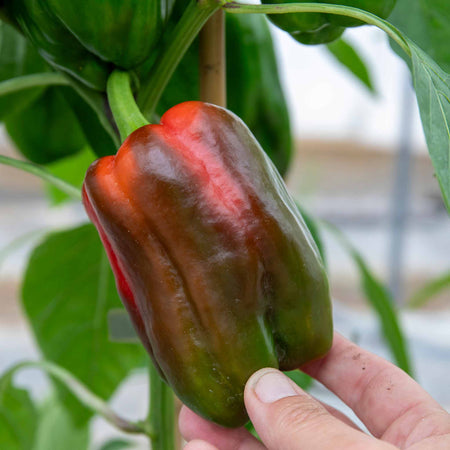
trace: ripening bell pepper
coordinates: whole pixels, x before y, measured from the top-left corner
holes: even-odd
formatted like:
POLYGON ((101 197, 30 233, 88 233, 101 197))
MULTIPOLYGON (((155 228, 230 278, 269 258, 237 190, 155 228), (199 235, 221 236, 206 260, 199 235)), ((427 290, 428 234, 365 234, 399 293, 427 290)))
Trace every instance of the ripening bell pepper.
POLYGON ((92 88, 105 90, 107 77, 114 67, 132 69, 147 59, 159 40, 163 26, 171 10, 173 0, 129 0, 125 1, 107 0, 3 0, 3 10, 5 15, 16 22, 21 30, 39 50, 41 54, 51 65, 72 75, 92 88))
POLYGON ((244 384, 254 371, 267 366, 290 370, 325 354, 332 343, 332 322, 328 282, 317 248, 279 174, 243 122, 231 112, 216 106, 199 102, 185 102, 174 107, 164 114, 160 124, 141 127, 129 136, 115 156, 107 156, 93 163, 87 173, 83 188, 84 203, 89 216, 97 228, 108 254, 122 301, 129 312, 139 335, 162 375, 182 401, 199 414, 222 425, 239 426, 247 421, 243 400, 244 384))
MULTIPOLYGON (((347 17, 335 15, 319 13, 293 13, 289 14, 273 14, 269 15, 270 20, 281 29, 288 32, 292 37, 301 43, 311 45, 329 43, 340 37, 347 27, 352 27, 364 25, 361 21, 347 17)), ((397 0, 320 0, 316 3, 321 3, 341 5, 358 8, 376 15, 382 18, 387 18, 392 11, 395 5, 397 0)), ((301 3, 310 3, 310 0, 262 0, 262 4, 301 3)))

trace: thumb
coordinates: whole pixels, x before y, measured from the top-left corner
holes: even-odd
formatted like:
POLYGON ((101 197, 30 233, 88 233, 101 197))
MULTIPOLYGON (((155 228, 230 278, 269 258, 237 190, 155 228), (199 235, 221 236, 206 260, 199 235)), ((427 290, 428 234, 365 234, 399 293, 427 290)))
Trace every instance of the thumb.
POLYGON ((306 393, 291 380, 280 372, 274 369, 262 369, 257 372, 248 380, 245 391, 245 401, 247 410, 256 430, 264 443, 271 450, 316 450, 346 450, 350 448, 359 448, 367 450, 385 450, 394 448, 350 427, 331 415, 319 402, 306 393))

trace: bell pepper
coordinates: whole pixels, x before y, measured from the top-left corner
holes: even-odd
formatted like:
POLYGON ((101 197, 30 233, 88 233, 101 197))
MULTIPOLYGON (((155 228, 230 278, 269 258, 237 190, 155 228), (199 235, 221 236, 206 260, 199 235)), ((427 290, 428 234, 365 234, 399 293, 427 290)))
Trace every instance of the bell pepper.
POLYGON ((93 163, 87 172, 83 187, 83 198, 87 213, 97 228, 105 247, 115 275, 118 291, 144 344, 164 378, 183 402, 199 414, 224 426, 240 426, 247 421, 243 398, 244 384, 254 371, 267 366, 290 370, 325 354, 332 342, 332 320, 327 277, 316 246, 280 176, 245 124, 234 114, 220 107, 200 102, 186 102, 173 107, 162 116, 161 124, 142 126, 127 138, 115 156, 104 157, 93 163))
MULTIPOLYGON (((363 25, 362 21, 347 17, 335 15, 319 13, 293 13, 289 14, 273 14, 269 15, 270 20, 277 26, 283 30, 288 32, 292 37, 301 43, 311 45, 322 44, 331 42, 340 37, 347 27, 353 27, 363 25)), ((358 8, 369 12, 383 18, 387 18, 392 11, 396 3, 396 0, 327 0, 316 2, 321 3, 343 5, 358 8)), ((310 3, 309 0, 262 0, 262 4, 301 3, 310 3)))
POLYGON ((172 0, 129 0, 125 1, 107 0, 4 0, 3 10, 5 15, 15 21, 22 31, 39 50, 41 54, 51 65, 72 75, 92 88, 105 90, 107 77, 114 67, 132 69, 147 59, 159 40, 164 23, 171 10, 172 0))

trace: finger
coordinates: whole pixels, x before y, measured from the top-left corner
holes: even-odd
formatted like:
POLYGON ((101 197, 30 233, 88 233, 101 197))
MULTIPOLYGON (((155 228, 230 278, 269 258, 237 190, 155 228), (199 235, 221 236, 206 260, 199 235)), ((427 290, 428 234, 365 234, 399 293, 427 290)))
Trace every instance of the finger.
POLYGON ((244 428, 232 429, 225 428, 210 422, 200 417, 183 405, 179 415, 179 427, 182 435, 186 441, 199 440, 204 440, 222 450, 234 450, 238 448, 241 450, 263 450, 264 446, 244 428))
POLYGON ((329 413, 336 418, 341 421, 345 424, 357 430, 361 431, 360 427, 359 427, 349 418, 343 413, 342 412, 327 404, 323 402, 316 399, 315 400, 317 401, 326 409, 328 413, 329 413))
POLYGON ((247 383, 245 391, 245 401, 248 413, 259 435, 267 447, 271 450, 343 450, 359 448, 367 450, 393 449, 390 444, 382 443, 367 435, 348 426, 334 417, 318 402, 299 388, 296 384, 280 372, 274 369, 263 369, 255 373, 247 383))
POLYGON ((193 440, 184 446, 184 450, 218 450, 218 448, 212 445, 207 442, 199 440, 193 440))
POLYGON ((332 349, 324 358, 305 365, 301 369, 319 381, 338 396, 351 408, 367 427, 372 434, 400 446, 404 445, 407 439, 411 446, 411 432, 416 433, 418 425, 421 431, 416 435, 416 439, 423 439, 431 428, 429 421, 437 423, 435 415, 439 416, 438 424, 445 428, 446 424, 442 417, 445 412, 415 381, 399 368, 385 360, 360 348, 336 333, 332 349), (428 420, 421 420, 428 416, 428 420))

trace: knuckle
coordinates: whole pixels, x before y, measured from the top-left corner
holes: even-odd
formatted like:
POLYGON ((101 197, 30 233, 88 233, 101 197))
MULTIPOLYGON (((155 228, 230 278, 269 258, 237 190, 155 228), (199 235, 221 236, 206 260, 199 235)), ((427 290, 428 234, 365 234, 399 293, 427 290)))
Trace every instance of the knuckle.
POLYGON ((294 428, 297 432, 306 426, 310 428, 316 423, 320 423, 328 415, 325 409, 319 404, 309 400, 306 401, 297 397, 292 397, 284 401, 279 405, 275 414, 275 422, 276 428, 280 431, 291 432, 294 428))

